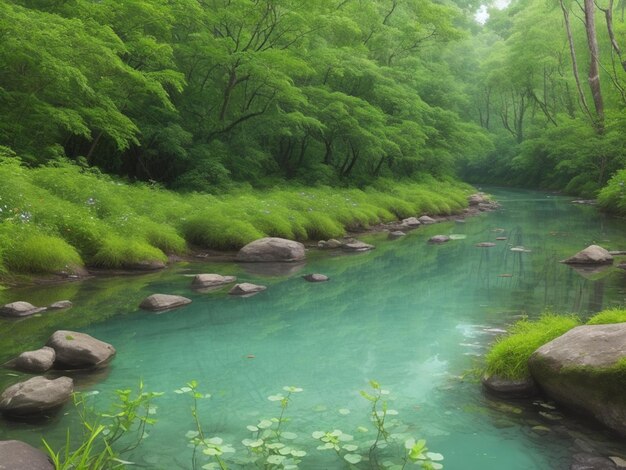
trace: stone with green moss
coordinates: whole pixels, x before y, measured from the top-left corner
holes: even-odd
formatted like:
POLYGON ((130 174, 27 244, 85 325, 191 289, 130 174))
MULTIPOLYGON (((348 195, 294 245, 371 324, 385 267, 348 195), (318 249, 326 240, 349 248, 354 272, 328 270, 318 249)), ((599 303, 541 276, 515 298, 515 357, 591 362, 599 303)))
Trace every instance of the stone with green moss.
POLYGON ((545 393, 558 402, 578 412, 592 416, 605 425, 621 434, 626 436, 626 395, 623 391, 626 387, 626 323, 602 325, 586 325, 576 327, 559 337, 542 346, 533 353, 528 362, 528 366, 533 377, 545 393))

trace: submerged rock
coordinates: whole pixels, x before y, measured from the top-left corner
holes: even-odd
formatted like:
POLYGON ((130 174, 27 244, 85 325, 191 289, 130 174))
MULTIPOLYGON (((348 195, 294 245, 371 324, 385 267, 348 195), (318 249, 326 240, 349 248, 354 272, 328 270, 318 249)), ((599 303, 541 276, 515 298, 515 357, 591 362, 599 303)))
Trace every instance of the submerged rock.
POLYGON ((135 271, 154 271, 166 268, 166 263, 162 261, 158 260, 144 260, 136 262, 124 264, 124 268, 135 271))
POLYGON ((15 440, 8 440, 4 441, 0 441, 0 470, 55 470, 54 466, 45 453, 40 450, 33 447, 27 443, 15 440))
POLYGON ((474 245, 477 247, 481 247, 485 248, 490 247, 495 247, 496 245, 496 243, 490 242, 481 242, 474 245))
POLYGON ((451 240, 450 236, 444 235, 436 235, 427 240, 431 243, 438 244, 445 243, 451 240))
POLYGON ((230 283, 236 281, 236 276, 224 276, 217 274, 199 274, 194 277, 192 283, 192 287, 196 288, 215 287, 230 283))
POLYGON ((152 311, 160 311, 174 308, 186 305, 192 302, 191 299, 177 295, 159 294, 153 294, 141 301, 140 308, 152 311))
POLYGON ((360 241, 352 241, 341 246, 344 251, 355 252, 362 252, 371 250, 375 248, 375 246, 370 244, 365 243, 360 241))
POLYGON ((19 301, 7 304, 0 308, 0 314, 11 317, 20 317, 29 316, 46 310, 46 307, 37 307, 27 302, 23 301, 19 301))
POLYGON ((70 398, 73 391, 73 382, 71 378, 63 377, 51 380, 41 376, 37 376, 30 379, 13 385, 7 388, 0 396, 0 411, 8 415, 23 416, 38 414, 57 408, 64 403, 70 398))
POLYGON ((74 369, 94 368, 104 365, 115 355, 116 351, 112 345, 94 338, 88 334, 64 330, 59 330, 54 333, 45 344, 55 350, 56 355, 55 362, 55 367, 59 368, 74 369))
POLYGON ((485 198, 484 194, 482 193, 476 193, 469 196, 468 196, 467 200, 470 206, 476 206, 482 203, 488 202, 485 198))
POLYGON ((515 246, 517 247, 513 247, 509 250, 512 252, 527 253, 531 253, 532 250, 526 248, 522 246, 515 246))
POLYGON ((407 234, 401 231, 394 231, 389 233, 387 238, 391 240, 395 240, 403 237, 407 234))
POLYGON ((330 239, 326 241, 322 240, 318 242, 318 246, 319 248, 328 249, 335 249, 339 248, 343 246, 343 244, 341 241, 334 239, 330 239))
POLYGON ((591 454, 583 453, 578 453, 573 456, 571 465, 570 466, 570 470, 611 470, 617 468, 613 461, 603 457, 591 454))
POLYGON ((67 300, 61 300, 63 301, 59 301, 55 302, 49 306, 48 305, 48 309, 52 310, 67 309, 73 307, 73 303, 71 301, 67 300))
POLYGON ((516 379, 516 380, 504 378, 496 375, 484 375, 481 380, 483 387, 487 390, 497 395, 510 397, 513 398, 522 398, 534 396, 537 392, 535 381, 530 377, 523 379, 516 379))
POLYGON ((613 262, 613 258, 607 250, 597 245, 590 245, 590 246, 579 252, 573 256, 562 261, 564 264, 610 264, 613 262))
POLYGON ((38 350, 23 352, 15 359, 8 364, 11 367, 24 372, 33 372, 37 373, 44 372, 52 368, 55 361, 56 355, 54 349, 46 346, 38 350))
POLYGON ((254 294, 258 293, 267 289, 267 287, 262 285, 258 285, 250 283, 241 283, 235 285, 229 292, 230 295, 248 296, 254 294))
POLYGON ((299 261, 305 259, 305 249, 303 244, 298 242, 281 238, 269 237, 254 241, 241 248, 237 255, 237 260, 241 262, 290 262, 299 261))
POLYGON ((314 273, 303 276, 303 280, 304 279, 309 282, 324 282, 329 280, 328 276, 322 274, 314 273))
POLYGON ((528 363, 531 374, 544 392, 553 399, 581 413, 592 416, 605 425, 621 434, 626 436, 626 396, 624 392, 626 371, 626 323, 605 325, 586 325, 577 327, 537 349, 530 358, 528 363))

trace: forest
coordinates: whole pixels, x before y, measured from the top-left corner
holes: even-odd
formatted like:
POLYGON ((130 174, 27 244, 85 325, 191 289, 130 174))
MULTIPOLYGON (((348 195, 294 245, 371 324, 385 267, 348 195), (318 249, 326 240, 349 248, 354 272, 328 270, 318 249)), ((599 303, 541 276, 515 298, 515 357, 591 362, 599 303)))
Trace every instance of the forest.
MULTIPOLYGON (((624 2, 515 0, 504 8, 486 5, 489 15, 483 25, 475 17, 479 2, 456 0, 263 0, 58 0, 1 0, 0 7, 0 150, 5 182, 0 190, 5 264, 53 238, 87 262, 117 266, 116 258, 132 256, 116 251, 99 259, 94 235, 68 236, 68 231, 94 231, 52 217, 37 201, 61 200, 78 212, 119 227, 111 217, 125 217, 134 196, 119 202, 96 194, 103 184, 124 185, 224 197, 285 189, 284 201, 293 188, 381 191, 398 199, 401 185, 424 184, 444 195, 461 187, 460 181, 548 189, 599 200, 603 209, 624 214, 626 76, 624 2), (30 232, 47 238, 25 241, 23 222, 32 222, 30 232), (18 191, 26 184, 22 177, 38 190, 18 191)), ((260 234, 313 238, 341 233, 350 225, 380 222, 406 215, 406 205, 377 204, 378 216, 334 216, 334 221, 312 222, 319 230, 271 220, 253 228, 260 234)), ((139 250, 159 259, 173 248, 143 235, 134 237, 149 243, 139 250)), ((253 238, 251 234, 231 244, 209 237, 204 245, 215 248, 237 247, 253 238)), ((173 222, 176 241, 198 242, 199 237, 187 236, 184 221, 173 222)), ((450 200, 431 212, 450 213, 455 203, 450 200)), ((151 214, 129 209, 140 217, 163 221, 151 208, 151 214)), ((210 196, 201 205, 216 206, 210 196)), ((255 214, 237 218, 244 224, 255 214)))

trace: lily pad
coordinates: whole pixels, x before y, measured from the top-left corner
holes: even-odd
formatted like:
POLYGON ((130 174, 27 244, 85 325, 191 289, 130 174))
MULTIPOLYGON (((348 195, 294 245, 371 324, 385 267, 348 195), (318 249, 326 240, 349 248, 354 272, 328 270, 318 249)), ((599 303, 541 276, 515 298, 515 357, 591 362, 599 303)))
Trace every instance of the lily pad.
POLYGON ((362 461, 362 456, 358 454, 346 454, 345 456, 344 454, 344 459, 348 462, 355 465, 362 461))

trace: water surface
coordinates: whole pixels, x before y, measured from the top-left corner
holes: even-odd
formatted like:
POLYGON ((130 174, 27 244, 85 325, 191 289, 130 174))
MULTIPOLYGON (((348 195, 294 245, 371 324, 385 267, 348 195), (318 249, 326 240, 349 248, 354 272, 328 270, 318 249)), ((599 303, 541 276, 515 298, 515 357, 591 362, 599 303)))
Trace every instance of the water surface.
MULTIPOLYGON (((391 391, 389 406, 398 411, 395 433, 426 438, 430 449, 443 454, 446 469, 568 469, 572 453, 592 450, 604 455, 626 455, 626 446, 591 425, 563 415, 539 402, 504 402, 484 395, 471 370, 481 365, 481 357, 496 335, 522 315, 536 316, 546 309, 588 316, 600 310, 625 303, 626 272, 613 267, 601 273, 579 273, 558 261, 594 242, 610 249, 626 249, 626 223, 598 214, 594 208, 572 205, 567 198, 526 191, 492 190, 503 205, 499 211, 471 218, 462 223, 448 222, 415 230, 401 240, 387 241, 384 233, 366 237, 378 247, 372 252, 354 255, 312 252, 306 265, 271 275, 260 274, 258 266, 182 263, 163 272, 137 277, 92 280, 61 286, 0 292, 2 302, 20 299, 42 304, 68 297, 76 303, 72 310, 0 325, 3 346, 0 359, 5 360, 26 347, 38 347, 55 328, 76 328, 113 344, 119 352, 108 370, 89 379, 79 378, 79 389, 101 392, 97 398, 102 406, 117 388, 133 388, 141 378, 148 390, 166 392, 157 402, 159 422, 132 459, 144 467, 160 469, 190 468, 191 450, 186 447, 185 433, 192 428, 189 398, 172 392, 194 379, 213 398, 201 401, 200 412, 207 435, 217 435, 235 446, 238 455, 245 453, 241 440, 252 436, 245 426, 278 415, 278 404, 267 399, 288 384, 303 388, 290 405, 288 430, 298 434, 294 445, 309 452, 300 468, 344 468, 344 464, 333 455, 316 452, 312 431, 339 429, 362 440, 372 439, 372 426, 368 419, 368 404, 359 394, 373 378, 391 391), (191 291, 189 276, 203 271, 237 275, 240 281, 266 284, 269 290, 249 298, 230 298, 223 289, 209 294, 191 291), (154 292, 182 294, 194 299, 191 305, 159 315, 136 309, 142 298, 154 292), (428 245, 428 237, 437 234, 465 235, 444 245, 428 245), (316 271, 331 277, 328 283, 309 284, 299 276, 316 271), (495 248, 477 248, 478 242, 496 242, 495 248), (359 425, 370 430, 360 435, 359 425), (526 251, 510 251, 520 245, 526 251)), ((18 424, 0 420, 0 439, 19 438, 37 444, 42 436, 55 443, 62 442, 65 427, 74 423, 71 412, 44 424, 18 424)), ((0 386, 18 379, 0 369, 0 386)))

